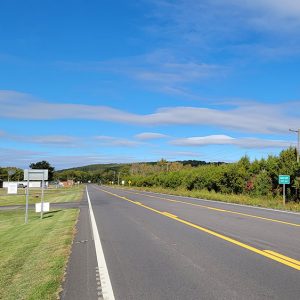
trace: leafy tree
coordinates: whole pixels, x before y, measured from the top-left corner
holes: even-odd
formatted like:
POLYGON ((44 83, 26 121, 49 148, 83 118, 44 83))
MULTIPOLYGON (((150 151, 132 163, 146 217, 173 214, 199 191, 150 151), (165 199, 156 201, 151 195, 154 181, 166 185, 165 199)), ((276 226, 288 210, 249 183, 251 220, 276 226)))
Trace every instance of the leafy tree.
POLYGON ((270 178, 265 170, 262 170, 255 178, 253 184, 253 193, 257 196, 264 196, 269 195, 272 189, 272 183, 271 178, 270 178))

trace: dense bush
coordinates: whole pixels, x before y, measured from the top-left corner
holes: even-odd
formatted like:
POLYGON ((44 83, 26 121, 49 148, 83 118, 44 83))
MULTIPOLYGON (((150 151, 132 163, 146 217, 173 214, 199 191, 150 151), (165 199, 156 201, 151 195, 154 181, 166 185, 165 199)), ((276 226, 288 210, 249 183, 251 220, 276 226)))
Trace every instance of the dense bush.
POLYGON ((175 171, 169 171, 165 168, 149 172, 144 168, 142 172, 136 172, 136 174, 127 176, 127 180, 131 180, 132 185, 143 187, 159 187, 175 189, 183 188, 187 190, 205 190, 227 194, 247 194, 255 196, 275 196, 282 192, 282 187, 278 183, 278 175, 283 174, 291 176, 291 185, 287 186, 287 195, 293 200, 298 199, 300 169, 299 165, 296 161, 296 151, 293 147, 281 152, 279 156, 269 156, 267 159, 255 160, 252 163, 247 156, 241 158, 237 163, 214 165, 205 165, 196 167, 182 168, 175 171))

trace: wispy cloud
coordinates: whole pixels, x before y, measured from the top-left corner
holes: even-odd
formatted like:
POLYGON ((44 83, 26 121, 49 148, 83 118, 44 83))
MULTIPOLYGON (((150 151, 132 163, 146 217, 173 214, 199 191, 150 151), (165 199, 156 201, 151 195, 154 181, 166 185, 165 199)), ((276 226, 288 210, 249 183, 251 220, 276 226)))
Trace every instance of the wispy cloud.
POLYGON ((1 166, 13 166, 24 167, 28 167, 30 163, 39 160, 43 158, 44 154, 43 152, 28 150, 20 149, 4 148, 0 148, 0 158, 1 166))
POLYGON ((299 1, 295 0, 287 0, 283 1, 279 0, 247 0, 242 2, 235 0, 219 0, 227 3, 231 3, 239 7, 248 13, 251 24, 256 25, 260 29, 264 30, 265 29, 273 31, 287 30, 296 29, 300 27, 300 5, 299 1))
POLYGON ((142 144, 141 142, 134 141, 127 139, 115 137, 107 136, 97 136, 93 139, 97 141, 103 146, 112 147, 136 147, 142 144))
POLYGON ((243 148, 286 148, 290 146, 294 146, 295 144, 287 141, 279 140, 274 140, 254 138, 250 137, 251 138, 234 138, 230 136, 224 135, 211 135, 209 136, 193 137, 171 140, 171 144, 179 146, 196 146, 219 145, 234 145, 243 148))
POLYGON ((178 94, 178 91, 184 91, 185 84, 194 82, 205 79, 224 76, 227 72, 227 67, 215 64, 209 64, 195 59, 187 58, 184 56, 171 49, 156 49, 155 51, 136 56, 127 57, 122 59, 115 59, 107 61, 94 61, 72 62, 57 62, 57 65, 64 68, 76 71, 103 72, 108 72, 118 74, 143 83, 149 88, 150 87, 161 91, 165 93, 169 93, 174 94, 174 89, 178 94))
MULTIPOLYGON (((202 54, 218 53, 222 51, 229 53, 233 51, 236 54, 237 49, 244 47, 248 48, 252 47, 251 57, 252 55, 274 58, 274 52, 277 56, 282 56, 299 54, 300 50, 300 39, 297 33, 300 28, 300 3, 296 0, 247 0, 243 1, 235 0, 205 0, 201 1, 189 0, 155 0, 151 2, 154 7, 152 16, 157 22, 152 26, 148 28, 149 32, 170 41, 179 48, 184 44, 186 48, 201 49, 202 54)), ((239 54, 246 59, 248 55, 241 50, 239 54)))
POLYGON ((163 158, 169 160, 178 160, 183 158, 184 159, 188 159, 192 158, 197 159, 204 159, 204 155, 203 154, 199 152, 187 151, 154 151, 156 152, 152 152, 159 158, 157 159, 163 158))
POLYGON ((195 125, 210 126, 244 132, 275 134, 273 133, 286 133, 289 127, 294 128, 298 128, 300 115, 299 108, 300 102, 286 102, 283 104, 275 104, 251 102, 232 104, 221 109, 216 109, 204 107, 176 107, 160 108, 155 112, 147 114, 139 114, 131 113, 106 106, 102 106, 79 104, 52 103, 39 101, 26 94, 21 94, 16 92, 0 91, 0 117, 5 118, 40 120, 73 119, 80 119, 93 120, 142 125, 146 126, 171 125, 195 125))
POLYGON ((23 168, 29 168, 30 163, 39 161, 44 160, 49 161, 57 170, 66 168, 77 167, 81 165, 95 164, 100 163, 106 164, 107 163, 118 163, 135 162, 137 158, 124 155, 109 155, 101 153, 89 153, 78 155, 60 155, 55 153, 45 152, 32 151, 23 149, 0 148, 0 158, 1 166, 13 166, 23 168))
POLYGON ((20 135, 12 134, 2 131, 0 135, 3 139, 10 140, 23 143, 34 144, 38 144, 48 146, 70 147, 74 147, 79 144, 78 143, 80 139, 78 137, 62 135, 35 135, 37 136, 29 135, 31 136, 24 135, 20 135))
POLYGON ((169 136, 164 134, 158 133, 149 132, 145 132, 143 133, 142 133, 135 135, 135 139, 136 138, 140 140, 152 140, 166 138, 169 136))

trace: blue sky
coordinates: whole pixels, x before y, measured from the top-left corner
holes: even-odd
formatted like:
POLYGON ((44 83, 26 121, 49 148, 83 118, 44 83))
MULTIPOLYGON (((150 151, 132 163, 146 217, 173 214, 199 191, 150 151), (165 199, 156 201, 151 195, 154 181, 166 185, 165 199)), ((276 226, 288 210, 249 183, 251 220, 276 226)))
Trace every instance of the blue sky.
POLYGON ((41 1, 2 0, 0 7, 0 166, 28 167, 29 163, 44 159, 50 162, 58 169, 95 163, 154 161, 163 158, 170 160, 193 159, 211 161, 235 161, 246 154, 252 159, 264 157, 296 144, 296 135, 289 132, 289 128, 300 128, 300 3, 296 0, 254 0, 250 1, 224 0, 173 1, 161 0, 119 1, 85 1, 81 0, 41 1))

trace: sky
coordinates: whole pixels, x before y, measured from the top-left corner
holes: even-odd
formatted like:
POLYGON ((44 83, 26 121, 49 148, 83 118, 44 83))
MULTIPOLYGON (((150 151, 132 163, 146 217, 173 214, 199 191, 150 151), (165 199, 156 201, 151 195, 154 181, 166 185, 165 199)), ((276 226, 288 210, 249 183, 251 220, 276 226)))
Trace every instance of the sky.
POLYGON ((1 0, 0 5, 0 166, 16 166, 24 169, 32 162, 47 160, 57 169, 100 163, 119 163, 166 160, 197 160, 235 162, 246 154, 252 160, 277 154, 282 150, 296 145, 297 136, 288 129, 300 129, 300 2, 296 0, 172 0, 111 1, 107 0, 1 0))

